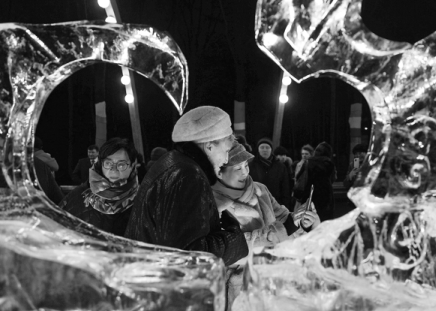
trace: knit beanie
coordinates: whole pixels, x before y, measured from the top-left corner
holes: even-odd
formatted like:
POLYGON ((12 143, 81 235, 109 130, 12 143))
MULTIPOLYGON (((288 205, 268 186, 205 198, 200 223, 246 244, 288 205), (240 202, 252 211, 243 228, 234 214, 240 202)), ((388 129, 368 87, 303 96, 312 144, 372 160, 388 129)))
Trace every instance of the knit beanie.
POLYGON ((230 167, 238 164, 251 159, 254 157, 251 153, 247 152, 244 146, 239 143, 235 141, 234 145, 233 146, 229 152, 228 161, 229 162, 223 166, 226 167, 230 167))
POLYGON ((162 156, 168 152, 166 148, 160 147, 156 147, 152 150, 150 158, 151 161, 156 161, 162 156))
POLYGON ((216 140, 224 138, 232 134, 233 132, 231 126, 230 116, 220 108, 211 106, 202 106, 189 111, 180 118, 175 125, 173 130, 172 137, 173 142, 186 142, 191 141, 197 143, 202 143, 216 140))
POLYGON ((274 154, 277 156, 288 156, 288 152, 287 151, 284 147, 280 146, 279 145, 276 149, 275 147, 274 154))
POLYGON ((268 144, 271 148, 271 149, 273 148, 273 144, 271 140, 268 138, 263 138, 259 140, 257 144, 257 151, 259 147, 262 144, 268 144))

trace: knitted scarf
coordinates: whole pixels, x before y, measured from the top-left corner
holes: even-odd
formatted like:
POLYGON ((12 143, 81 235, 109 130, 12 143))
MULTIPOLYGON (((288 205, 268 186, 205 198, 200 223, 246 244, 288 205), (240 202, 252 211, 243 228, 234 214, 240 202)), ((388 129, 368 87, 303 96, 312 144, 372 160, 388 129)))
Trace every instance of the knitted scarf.
MULTIPOLYGON (((238 189, 230 188, 219 181, 211 187, 214 192, 234 202, 232 207, 238 209, 242 214, 246 214, 248 216, 236 215, 241 213, 234 212, 240 224, 243 232, 252 231, 252 230, 262 228, 264 225, 262 213, 259 206, 258 196, 260 195, 259 188, 257 191, 251 176, 247 176, 246 183, 244 189, 238 189)), ((217 201, 217 197, 214 193, 216 199, 217 201)), ((217 202, 219 208, 219 203, 217 202)))
POLYGON ((97 172, 94 167, 89 170, 89 179, 90 187, 82 193, 85 200, 85 206, 91 205, 96 210, 104 214, 113 214, 122 213, 132 206, 138 190, 138 182, 136 170, 133 170, 128 179, 121 179, 114 183, 112 183, 106 178, 97 172))
POLYGON ((255 190, 253 181, 251 176, 247 176, 246 183, 244 189, 239 189, 231 188, 225 185, 219 180, 216 184, 212 186, 213 190, 235 201, 251 205, 257 204, 257 199, 254 204, 250 203, 255 195, 255 190))
POLYGON ((272 153, 271 156, 267 159, 266 159, 259 155, 258 156, 259 161, 264 165, 269 168, 270 167, 271 167, 274 157, 274 156, 272 153))

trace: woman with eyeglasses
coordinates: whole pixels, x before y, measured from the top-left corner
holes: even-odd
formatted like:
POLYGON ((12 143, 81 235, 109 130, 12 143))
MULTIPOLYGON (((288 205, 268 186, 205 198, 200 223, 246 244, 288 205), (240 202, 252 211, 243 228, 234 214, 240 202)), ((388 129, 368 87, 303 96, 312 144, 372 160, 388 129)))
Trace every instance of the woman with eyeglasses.
POLYGON ((132 205, 138 190, 138 182, 136 169, 137 151, 132 144, 125 140, 117 137, 109 140, 101 146, 98 157, 98 161, 89 169, 89 180, 77 187, 64 198, 60 205, 63 209, 86 222, 91 224, 100 229, 118 235, 123 236, 129 219, 132 205))

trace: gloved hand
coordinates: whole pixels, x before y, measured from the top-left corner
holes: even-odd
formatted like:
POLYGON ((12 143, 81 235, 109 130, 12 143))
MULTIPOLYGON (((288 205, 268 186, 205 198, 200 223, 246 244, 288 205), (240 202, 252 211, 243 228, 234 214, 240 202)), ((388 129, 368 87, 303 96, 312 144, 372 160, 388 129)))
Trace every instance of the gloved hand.
POLYGON ((237 232, 241 232, 240 226, 239 223, 236 218, 235 218, 226 210, 224 210, 221 215, 221 220, 220 218, 221 223, 221 227, 223 230, 235 233, 237 232))
POLYGON ((307 232, 311 231, 313 229, 317 226, 319 225, 320 221, 318 214, 315 213, 311 211, 306 211, 300 221, 300 225, 303 230, 307 232))

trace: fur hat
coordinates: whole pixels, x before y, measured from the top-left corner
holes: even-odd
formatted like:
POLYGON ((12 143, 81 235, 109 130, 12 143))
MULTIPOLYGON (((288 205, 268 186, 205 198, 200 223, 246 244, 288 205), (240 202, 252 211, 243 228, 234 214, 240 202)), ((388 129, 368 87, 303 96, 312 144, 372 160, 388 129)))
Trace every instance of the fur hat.
POLYGON ((191 141, 197 143, 202 143, 216 140, 224 138, 232 134, 233 132, 231 126, 230 116, 220 108, 211 106, 202 106, 189 111, 180 118, 175 125, 173 130, 172 137, 173 142, 186 142, 191 141))
POLYGON ((150 158, 151 161, 156 161, 162 156, 168 152, 166 148, 160 147, 156 147, 152 150, 150 158))
POLYGON ((251 153, 247 152, 244 146, 237 142, 235 142, 233 146, 229 152, 228 161, 229 162, 223 166, 228 167, 230 167, 251 159, 254 157, 251 153))

